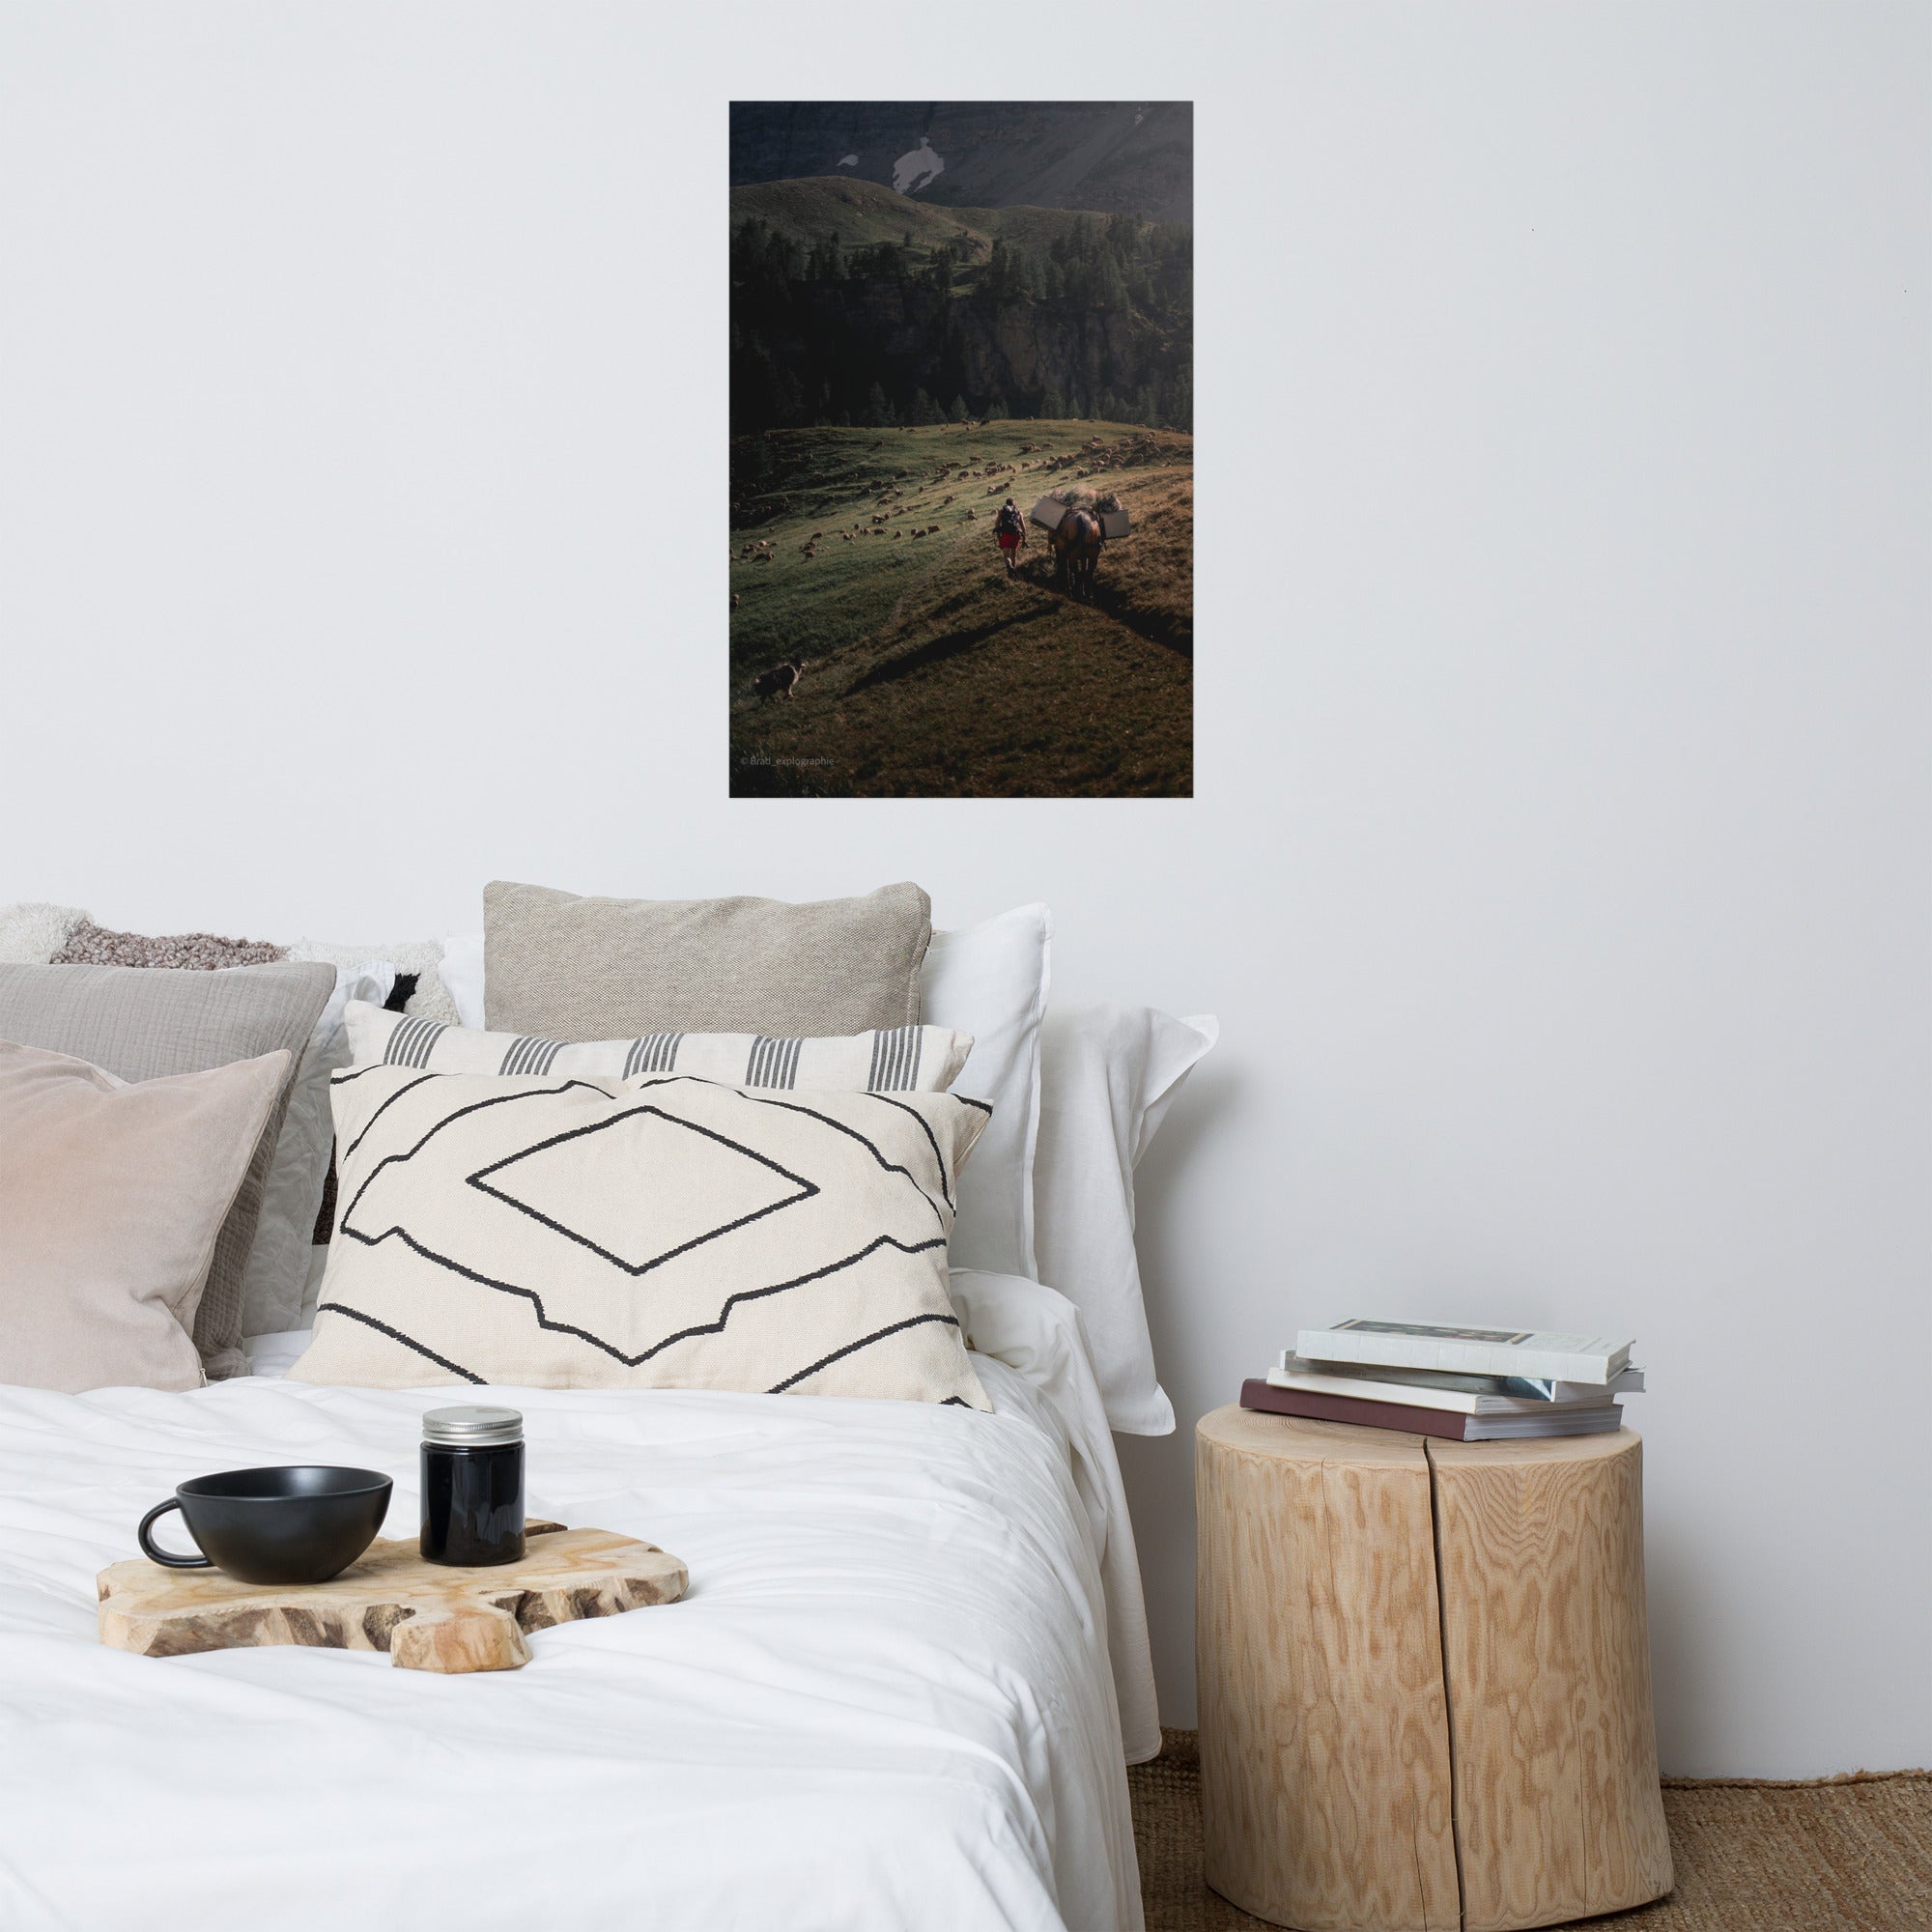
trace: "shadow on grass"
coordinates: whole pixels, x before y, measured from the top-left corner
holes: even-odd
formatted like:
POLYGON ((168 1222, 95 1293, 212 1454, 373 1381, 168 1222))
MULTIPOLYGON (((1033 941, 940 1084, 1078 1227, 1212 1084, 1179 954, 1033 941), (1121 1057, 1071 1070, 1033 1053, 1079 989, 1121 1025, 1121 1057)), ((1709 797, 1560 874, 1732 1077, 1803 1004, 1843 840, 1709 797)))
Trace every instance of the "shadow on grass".
POLYGON ((1150 643, 1191 662, 1193 651, 1191 624, 1177 624, 1123 601, 1108 582, 1103 570, 1096 575, 1091 598, 1081 599, 1061 580, 1056 565, 1048 558, 1022 565, 1014 580, 1074 606, 1099 614, 1150 643))
POLYGON ((1008 614, 972 630, 945 635, 883 662, 859 676, 843 694, 848 698, 868 688, 907 677, 934 664, 972 650, 997 634, 1018 624, 1036 620, 1040 612, 1030 609, 1008 614))

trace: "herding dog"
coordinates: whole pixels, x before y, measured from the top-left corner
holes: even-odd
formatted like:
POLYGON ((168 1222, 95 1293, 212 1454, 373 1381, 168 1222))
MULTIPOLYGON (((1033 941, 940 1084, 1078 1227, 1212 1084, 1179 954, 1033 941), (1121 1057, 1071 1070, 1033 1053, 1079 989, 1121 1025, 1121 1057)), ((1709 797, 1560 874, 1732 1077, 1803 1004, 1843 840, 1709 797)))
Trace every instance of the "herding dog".
POLYGON ((751 682, 761 702, 781 695, 788 702, 792 698, 796 687, 809 662, 804 660, 786 660, 754 676, 751 682))

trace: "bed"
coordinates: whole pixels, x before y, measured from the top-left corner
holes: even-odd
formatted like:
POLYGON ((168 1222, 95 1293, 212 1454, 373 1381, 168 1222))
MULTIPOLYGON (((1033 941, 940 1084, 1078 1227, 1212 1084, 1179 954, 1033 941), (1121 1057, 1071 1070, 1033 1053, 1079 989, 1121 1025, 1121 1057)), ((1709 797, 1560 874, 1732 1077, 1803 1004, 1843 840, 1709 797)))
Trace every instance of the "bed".
POLYGON ((526 1416, 531 1513, 642 1537, 687 1560, 693 1584, 682 1603, 543 1633, 523 1671, 450 1679, 396 1670, 380 1655, 262 1648, 156 1661, 108 1651, 96 1641, 94 1576, 131 1551, 134 1522, 185 1474, 297 1458, 382 1467, 396 1479, 387 1534, 410 1534, 415 1520, 417 1418, 449 1389, 378 1390, 282 1381, 291 1349, 256 1343, 253 1375, 190 1392, 0 1390, 0 1702, 11 1746, 0 1758, 0 1922, 14 1932, 58 1927, 339 1929, 353 1924, 518 1928, 625 1922, 669 1927, 871 1929, 1137 1928, 1142 1920, 1123 1765, 1158 1747, 1138 1575, 1105 1416, 1072 1305, 1034 1282, 958 1271, 952 1284, 992 1413, 917 1403, 680 1391, 503 1390, 526 1416))

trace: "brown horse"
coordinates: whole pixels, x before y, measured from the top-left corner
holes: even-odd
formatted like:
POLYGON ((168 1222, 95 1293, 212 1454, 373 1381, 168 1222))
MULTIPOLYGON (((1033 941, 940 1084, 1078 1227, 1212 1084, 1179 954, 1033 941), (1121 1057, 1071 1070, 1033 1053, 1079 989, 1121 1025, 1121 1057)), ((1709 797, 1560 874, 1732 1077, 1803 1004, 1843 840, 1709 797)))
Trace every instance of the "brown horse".
POLYGON ((1069 509, 1050 535, 1049 540, 1057 561, 1057 582, 1078 599, 1092 603, 1094 573, 1105 538, 1098 516, 1088 508, 1069 509))

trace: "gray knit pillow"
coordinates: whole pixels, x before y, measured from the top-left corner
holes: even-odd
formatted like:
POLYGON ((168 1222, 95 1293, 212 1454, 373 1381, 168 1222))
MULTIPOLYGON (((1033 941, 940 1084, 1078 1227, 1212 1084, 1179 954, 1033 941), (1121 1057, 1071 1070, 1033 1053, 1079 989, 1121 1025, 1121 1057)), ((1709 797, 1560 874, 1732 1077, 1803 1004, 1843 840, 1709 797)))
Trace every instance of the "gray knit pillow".
POLYGON ((226 938, 203 932, 159 936, 110 930, 83 918, 69 933, 49 963, 63 965, 90 965, 180 970, 211 970, 278 962, 286 956, 286 948, 270 943, 226 938))

